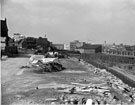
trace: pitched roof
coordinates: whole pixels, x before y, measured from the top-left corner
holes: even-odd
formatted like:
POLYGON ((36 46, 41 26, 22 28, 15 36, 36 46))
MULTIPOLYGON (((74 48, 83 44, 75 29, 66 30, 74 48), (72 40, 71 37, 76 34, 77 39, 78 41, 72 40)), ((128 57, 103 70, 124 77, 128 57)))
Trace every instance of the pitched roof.
POLYGON ((90 45, 91 44, 86 44, 82 46, 77 48, 78 49, 94 49, 102 46, 98 44, 90 45))

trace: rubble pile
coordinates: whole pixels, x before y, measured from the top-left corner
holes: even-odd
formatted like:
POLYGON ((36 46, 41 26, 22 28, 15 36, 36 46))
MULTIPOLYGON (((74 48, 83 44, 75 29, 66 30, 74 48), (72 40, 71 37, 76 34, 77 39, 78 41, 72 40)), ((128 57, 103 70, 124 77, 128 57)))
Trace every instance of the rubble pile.
POLYGON ((26 68, 30 67, 28 68, 34 68, 32 69, 36 71, 34 72, 41 72, 39 73, 48 72, 55 72, 63 70, 63 67, 58 58, 46 58, 42 55, 32 55, 29 60, 29 64, 27 65, 30 65, 26 68))
POLYGON ((119 79, 115 76, 108 72, 104 69, 97 68, 83 61, 81 61, 81 63, 87 66, 91 72, 93 72, 94 75, 103 76, 105 81, 103 82, 105 83, 96 84, 92 83, 84 84, 78 83, 74 83, 72 82, 73 87, 68 87, 61 89, 57 89, 58 91, 59 92, 63 94, 61 96, 57 98, 56 103, 54 102, 52 102, 52 105, 57 105, 55 104, 59 102, 59 104, 66 105, 97 105, 101 104, 106 105, 111 104, 118 105, 122 105, 135 104, 135 88, 131 87, 124 83, 119 79))

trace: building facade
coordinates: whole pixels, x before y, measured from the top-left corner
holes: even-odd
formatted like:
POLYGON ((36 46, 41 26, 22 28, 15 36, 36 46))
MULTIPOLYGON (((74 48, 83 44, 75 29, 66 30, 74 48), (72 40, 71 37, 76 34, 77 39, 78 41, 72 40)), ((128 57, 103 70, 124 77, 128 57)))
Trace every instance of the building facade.
POLYGON ((3 37, 0 37, 1 45, 0 43, 1 50, 5 50, 5 45, 6 47, 5 39, 7 38, 3 37))
POLYGON ((6 19, 4 20, 0 20, 1 24, 1 29, 0 36, 2 39, 2 46, 8 46, 9 36, 8 35, 8 31, 7 20, 6 19), (5 40, 4 42, 3 38, 4 36, 5 40))
POLYGON ((65 43, 64 46, 64 50, 70 50, 70 43, 65 43))
POLYGON ((77 50, 75 49, 84 45, 84 42, 80 42, 79 40, 75 40, 72 42, 70 42, 70 50, 72 51, 74 51, 77 50))
POLYGON ((92 45, 86 44, 76 49, 76 51, 79 51, 81 53, 91 54, 96 53, 101 53, 102 51, 102 45, 92 45))
POLYGON ((70 42, 70 50, 73 51, 76 49, 76 43, 74 42, 70 42))
POLYGON ((105 46, 104 47, 103 53, 111 55, 123 56, 128 57, 135 57, 135 46, 129 46, 125 45, 127 46, 121 45, 108 45, 110 46, 107 45, 105 46))

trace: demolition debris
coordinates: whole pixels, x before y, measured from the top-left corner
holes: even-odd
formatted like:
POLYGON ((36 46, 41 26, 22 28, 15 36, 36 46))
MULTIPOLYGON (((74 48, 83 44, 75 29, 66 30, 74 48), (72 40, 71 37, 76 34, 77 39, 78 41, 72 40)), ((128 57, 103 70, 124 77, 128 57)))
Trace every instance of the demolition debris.
MULTIPOLYGON (((81 61, 81 64, 87 65, 87 66, 91 72, 92 71, 94 75, 99 75, 103 77, 104 77, 105 80, 104 83, 96 84, 90 83, 86 84, 78 83, 71 82, 72 86, 71 88, 71 84, 68 88, 66 85, 64 89, 64 87, 57 87, 57 91, 60 93, 62 93, 60 97, 59 95, 55 100, 55 102, 53 99, 53 103, 50 99, 52 105, 60 104, 65 105, 97 105, 101 104, 105 105, 110 104, 120 104, 118 105, 127 104, 135 104, 135 88, 131 87, 126 84, 125 84, 119 79, 110 73, 108 72, 104 69, 97 68, 83 61, 81 61)), ((49 101, 48 99, 47 101, 49 101)))
POLYGON ((23 66, 20 68, 30 68, 34 70, 34 71, 39 73, 50 72, 55 72, 63 70, 64 68, 60 62, 61 61, 57 58, 45 58, 45 56, 41 55, 32 55, 29 60, 29 62, 27 66, 23 66))
MULTIPOLYGON (((97 105, 101 104, 105 105, 110 104, 120 104, 118 105, 127 104, 135 104, 135 88, 131 87, 124 83, 119 79, 115 76, 108 72, 104 69, 97 68, 90 64, 82 60, 79 60, 80 64, 85 66, 88 70, 93 76, 92 80, 97 79, 101 79, 102 83, 98 82, 95 83, 88 80, 90 79, 79 79, 75 82, 71 82, 67 84, 62 84, 54 82, 52 85, 52 83, 48 84, 39 84, 39 86, 37 86, 38 90, 43 89, 53 89, 58 92, 59 96, 58 94, 55 98, 47 98, 45 99, 46 103, 48 103, 54 105, 59 105, 57 104, 64 105, 97 105)), ((30 57, 29 62, 29 66, 25 66, 21 68, 36 68, 36 71, 44 73, 45 72, 52 72, 61 71, 63 67, 61 62, 60 64, 60 59, 56 58, 46 58, 42 55, 34 55, 30 57)), ((71 74, 69 70, 67 73, 71 74)), ((70 58, 68 59, 72 59, 74 58, 70 58)), ((61 72, 64 73, 66 72, 61 72)))

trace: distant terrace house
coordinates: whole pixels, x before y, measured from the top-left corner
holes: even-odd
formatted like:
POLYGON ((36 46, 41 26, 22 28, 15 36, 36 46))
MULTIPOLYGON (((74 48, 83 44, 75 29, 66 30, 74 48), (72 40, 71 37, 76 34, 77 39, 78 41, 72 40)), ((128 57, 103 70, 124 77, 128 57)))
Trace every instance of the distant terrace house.
POLYGON ((119 51, 111 50, 107 50, 103 53, 108 54, 115 55, 122 56, 135 57, 135 51, 119 51))
POLYGON ((86 44, 84 45, 75 49, 77 50, 75 51, 79 51, 81 53, 91 54, 92 53, 101 53, 102 51, 102 45, 98 45, 96 44, 92 45, 88 44, 86 44))

